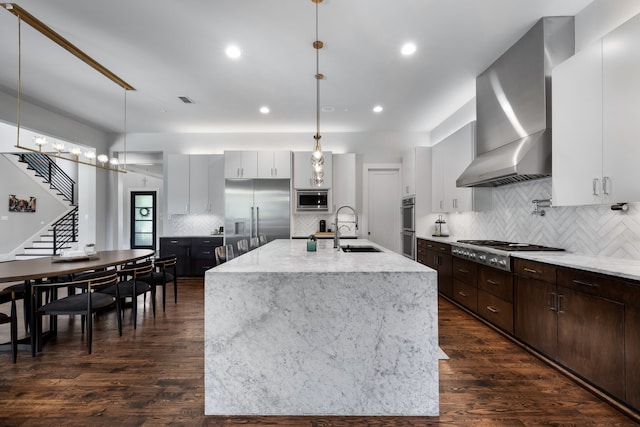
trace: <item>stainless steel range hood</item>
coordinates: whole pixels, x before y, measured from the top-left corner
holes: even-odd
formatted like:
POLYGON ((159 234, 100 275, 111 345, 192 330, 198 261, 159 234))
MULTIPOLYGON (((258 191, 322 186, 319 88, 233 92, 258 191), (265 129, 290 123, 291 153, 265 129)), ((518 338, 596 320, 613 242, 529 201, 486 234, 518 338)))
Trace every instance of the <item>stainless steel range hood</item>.
POLYGON ((541 19, 519 40, 486 70, 477 77, 476 84, 476 158, 456 181, 457 187, 495 186, 550 176, 551 172, 551 72, 553 67, 574 54, 574 17, 546 17, 541 19))

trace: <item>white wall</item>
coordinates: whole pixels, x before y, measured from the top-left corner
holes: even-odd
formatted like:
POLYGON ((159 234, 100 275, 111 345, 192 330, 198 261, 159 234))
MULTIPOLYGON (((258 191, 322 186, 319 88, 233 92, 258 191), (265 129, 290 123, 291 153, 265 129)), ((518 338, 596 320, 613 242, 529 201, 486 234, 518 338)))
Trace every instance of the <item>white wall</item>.
POLYGON ((12 251, 25 243, 26 239, 40 234, 42 229, 51 223, 66 211, 66 207, 61 200, 56 198, 49 192, 30 177, 13 162, 3 155, 0 155, 0 237, 0 259, 12 258, 12 251), (32 196, 37 198, 36 213, 9 212, 9 194, 28 197, 32 196))

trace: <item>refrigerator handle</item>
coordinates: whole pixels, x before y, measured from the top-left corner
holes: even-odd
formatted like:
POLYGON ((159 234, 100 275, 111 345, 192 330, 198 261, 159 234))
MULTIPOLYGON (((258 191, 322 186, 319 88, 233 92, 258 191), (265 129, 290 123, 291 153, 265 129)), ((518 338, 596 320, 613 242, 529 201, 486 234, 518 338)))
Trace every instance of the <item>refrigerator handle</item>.
POLYGON ((253 237, 260 237, 260 207, 258 206, 256 206, 256 235, 253 237))
POLYGON ((253 237, 253 232, 254 214, 254 208, 252 205, 251 210, 250 228, 249 233, 249 238, 253 237))

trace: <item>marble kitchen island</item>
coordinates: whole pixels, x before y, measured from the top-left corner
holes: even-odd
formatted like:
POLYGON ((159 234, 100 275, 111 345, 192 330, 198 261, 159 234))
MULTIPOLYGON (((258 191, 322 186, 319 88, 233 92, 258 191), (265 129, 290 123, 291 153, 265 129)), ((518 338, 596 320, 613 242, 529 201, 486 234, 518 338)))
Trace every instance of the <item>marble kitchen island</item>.
MULTIPOLYGON (((439 415, 437 297, 436 271, 386 249, 378 253, 347 253, 333 249, 333 240, 319 241, 317 252, 306 252, 306 240, 277 240, 206 272, 205 279, 205 415, 385 415, 434 416, 439 415)), ((343 243, 353 246, 373 245, 362 239, 343 243)))

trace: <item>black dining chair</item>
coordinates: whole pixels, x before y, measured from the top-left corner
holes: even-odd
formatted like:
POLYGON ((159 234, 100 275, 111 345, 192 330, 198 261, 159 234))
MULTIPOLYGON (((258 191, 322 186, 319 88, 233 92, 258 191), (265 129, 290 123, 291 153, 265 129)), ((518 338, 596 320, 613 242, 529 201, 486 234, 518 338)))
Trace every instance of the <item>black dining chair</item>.
MULTIPOLYGON (((36 320, 34 324, 35 344, 32 340, 32 355, 35 356, 36 351, 42 351, 42 316, 81 315, 82 332, 84 332, 86 322, 87 338, 87 350, 90 355, 92 351, 93 321, 93 314, 115 304, 119 309, 119 301, 113 296, 103 293, 103 290, 113 286, 117 287, 118 281, 117 270, 112 270, 89 272, 80 274, 67 281, 48 281, 41 283, 35 283, 31 286, 32 292, 32 306, 36 320), (60 288, 80 290, 80 293, 70 293, 65 297, 57 299, 57 293, 60 288), (51 300, 41 305, 40 304, 42 294, 47 292, 51 300)), ((119 335, 122 335, 121 319, 118 318, 119 335)))
POLYGON ((147 275, 140 276, 140 280, 146 282, 152 286, 162 286, 162 296, 163 312, 166 310, 166 286, 168 283, 173 282, 174 292, 174 300, 177 305, 177 268, 176 270, 177 259, 177 255, 169 255, 164 257, 160 257, 153 260, 154 269, 147 275))
POLYGON ((154 318, 156 314, 156 287, 142 280, 142 277, 147 276, 153 271, 153 261, 146 261, 140 263, 123 265, 118 271, 120 282, 99 291, 105 293, 114 297, 120 301, 119 308, 119 318, 124 316, 124 304, 127 298, 131 298, 132 308, 133 328, 137 329, 137 297, 145 294, 150 291, 154 318))
POLYGON ((12 289, 5 289, 0 292, 0 305, 10 303, 10 314, 6 314, 0 311, 0 324, 10 324, 10 341, 13 363, 16 363, 17 359, 17 330, 16 299, 16 292, 12 289))

